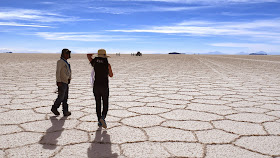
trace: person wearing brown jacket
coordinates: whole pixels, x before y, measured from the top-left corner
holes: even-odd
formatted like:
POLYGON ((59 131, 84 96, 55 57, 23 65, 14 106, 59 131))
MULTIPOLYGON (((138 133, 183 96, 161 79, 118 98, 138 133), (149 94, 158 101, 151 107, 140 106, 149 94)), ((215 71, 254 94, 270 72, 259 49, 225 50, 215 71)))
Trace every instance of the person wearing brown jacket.
POLYGON ((59 114, 58 109, 62 102, 62 108, 64 116, 68 116, 72 114, 71 113, 68 108, 68 104, 67 102, 68 100, 69 86, 71 79, 71 69, 70 65, 67 61, 67 59, 71 58, 71 51, 68 49, 63 49, 61 55, 61 59, 57 61, 56 76, 56 81, 58 88, 58 96, 54 103, 54 104, 51 109, 52 112, 56 115, 60 115, 60 112, 59 114))

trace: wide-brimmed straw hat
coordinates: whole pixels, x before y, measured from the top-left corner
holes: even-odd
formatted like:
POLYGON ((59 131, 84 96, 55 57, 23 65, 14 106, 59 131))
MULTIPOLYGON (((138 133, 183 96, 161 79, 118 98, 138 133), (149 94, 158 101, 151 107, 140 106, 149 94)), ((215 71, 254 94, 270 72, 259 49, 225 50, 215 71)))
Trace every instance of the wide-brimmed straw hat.
POLYGON ((104 49, 99 49, 98 52, 98 57, 107 58, 111 56, 106 55, 106 50, 104 49))

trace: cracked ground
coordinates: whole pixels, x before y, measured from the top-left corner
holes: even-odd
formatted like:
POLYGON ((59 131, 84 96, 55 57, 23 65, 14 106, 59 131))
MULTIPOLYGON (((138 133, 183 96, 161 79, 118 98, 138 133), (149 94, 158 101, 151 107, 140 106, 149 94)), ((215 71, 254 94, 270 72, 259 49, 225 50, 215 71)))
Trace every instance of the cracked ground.
POLYGON ((113 55, 109 59, 115 76, 109 80, 110 87, 109 110, 106 120, 108 128, 103 130, 97 126, 97 120, 95 110, 95 102, 90 81, 91 67, 85 55, 73 54, 70 60, 73 77, 70 87, 68 104, 72 115, 68 117, 59 116, 55 117, 50 111, 52 105, 57 96, 55 78, 56 62, 59 58, 59 54, 0 54, 0 157, 6 158, 15 157, 49 157, 66 158, 87 157, 91 158, 100 157, 211 157, 231 158, 233 157, 276 158, 280 156, 280 56, 235 56, 227 55, 223 56, 197 55, 145 55, 141 57, 126 55, 117 56, 113 55))

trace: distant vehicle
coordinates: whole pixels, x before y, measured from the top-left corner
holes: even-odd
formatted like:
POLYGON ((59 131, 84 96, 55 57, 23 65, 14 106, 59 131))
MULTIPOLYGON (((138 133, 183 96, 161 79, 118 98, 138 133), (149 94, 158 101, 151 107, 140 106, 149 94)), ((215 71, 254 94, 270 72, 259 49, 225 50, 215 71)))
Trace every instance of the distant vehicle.
POLYGON ((141 55, 143 54, 138 51, 136 55, 137 56, 143 56, 141 55))
POLYGON ((11 52, 4 52, 7 53, 13 53, 11 52))

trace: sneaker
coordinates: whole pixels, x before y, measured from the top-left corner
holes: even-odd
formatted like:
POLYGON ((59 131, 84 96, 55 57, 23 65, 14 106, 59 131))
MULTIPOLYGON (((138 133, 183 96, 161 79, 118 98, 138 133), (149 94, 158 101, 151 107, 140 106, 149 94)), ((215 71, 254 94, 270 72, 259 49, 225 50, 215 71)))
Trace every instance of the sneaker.
POLYGON ((101 118, 100 121, 102 125, 102 127, 106 129, 107 127, 105 119, 101 118))
POLYGON ((56 115, 60 115, 60 113, 56 110, 58 109, 52 108, 51 111, 56 115))
POLYGON ((100 128, 102 125, 102 124, 99 120, 98 125, 100 128))
POLYGON ((68 112, 63 112, 64 116, 70 116, 71 114, 71 112, 67 111, 68 112))

